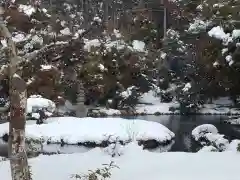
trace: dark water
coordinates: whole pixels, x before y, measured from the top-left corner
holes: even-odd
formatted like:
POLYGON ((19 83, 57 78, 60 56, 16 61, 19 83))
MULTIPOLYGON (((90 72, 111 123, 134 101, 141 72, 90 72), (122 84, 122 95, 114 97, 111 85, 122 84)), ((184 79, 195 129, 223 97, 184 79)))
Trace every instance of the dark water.
POLYGON ((199 151, 200 147, 192 138, 191 133, 193 129, 199 125, 206 124, 212 124, 218 128, 220 134, 224 134, 228 140, 239 139, 240 139, 240 127, 237 127, 229 124, 225 124, 223 121, 228 118, 227 117, 221 116, 209 116, 205 115, 197 116, 171 116, 166 115, 162 116, 147 116, 129 117, 125 117, 123 118, 131 119, 135 118, 136 119, 141 119, 151 121, 158 122, 167 127, 172 131, 175 133, 175 142, 172 146, 170 150, 171 151, 175 151, 194 152, 199 151))

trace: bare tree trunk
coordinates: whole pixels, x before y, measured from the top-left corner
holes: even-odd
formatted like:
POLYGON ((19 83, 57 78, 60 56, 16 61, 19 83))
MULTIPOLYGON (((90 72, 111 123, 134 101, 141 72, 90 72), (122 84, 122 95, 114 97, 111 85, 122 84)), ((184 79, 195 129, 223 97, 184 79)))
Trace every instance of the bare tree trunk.
POLYGON ((9 155, 11 168, 12 180, 30 180, 31 178, 27 159, 27 155, 25 149, 25 112, 27 99, 26 90, 26 82, 22 79, 20 74, 17 70, 17 61, 19 61, 19 56, 18 58, 15 45, 13 41, 10 33, 8 29, 4 23, 2 16, 3 12, 0 12, 0 33, 6 40, 8 45, 9 67, 9 75, 10 93, 9 91, 10 97, 10 112, 9 135, 9 155))

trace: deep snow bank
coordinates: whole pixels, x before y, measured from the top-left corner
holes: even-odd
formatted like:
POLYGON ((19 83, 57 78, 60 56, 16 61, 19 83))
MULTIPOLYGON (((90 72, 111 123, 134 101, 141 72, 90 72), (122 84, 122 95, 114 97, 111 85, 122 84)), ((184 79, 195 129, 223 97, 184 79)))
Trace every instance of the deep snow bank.
MULTIPOLYGON (((157 180, 161 179, 168 180, 204 180, 202 179, 210 180, 234 180, 239 179, 239 168, 240 156, 235 153, 229 153, 225 152, 221 153, 163 153, 153 153, 145 150, 134 144, 129 144, 121 151, 122 155, 115 158, 113 158, 107 153, 99 148, 94 149, 85 153, 66 155, 41 156, 29 160, 33 175, 33 180, 50 180, 54 179, 61 180, 70 180, 72 175, 77 173, 82 174, 88 173, 88 170, 94 170, 102 167, 102 164, 109 164, 112 160, 119 168, 113 169, 112 172, 111 180, 130 180, 134 179, 141 180, 157 180)), ((9 161, 0 162, 0 170, 1 178, 5 180, 11 180, 10 168, 9 161)))

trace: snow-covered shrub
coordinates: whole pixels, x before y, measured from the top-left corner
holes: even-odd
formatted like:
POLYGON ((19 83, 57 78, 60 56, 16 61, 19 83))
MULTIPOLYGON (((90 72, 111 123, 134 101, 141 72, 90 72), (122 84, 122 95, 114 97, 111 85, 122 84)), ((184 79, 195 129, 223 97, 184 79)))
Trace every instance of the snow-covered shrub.
POLYGON ((115 141, 117 142, 111 144, 104 149, 104 152, 113 157, 118 156, 124 155, 123 154, 123 150, 124 146, 118 141, 115 141))
POLYGON ((218 130, 214 125, 210 124, 204 124, 199 126, 198 126, 192 130, 192 135, 196 141, 200 140, 200 138, 202 138, 205 134, 210 133, 217 134, 218 132, 218 130))
POLYGON ((226 149, 226 151, 229 151, 238 152, 236 151, 240 152, 240 140, 236 139, 234 140, 232 140, 229 144, 226 149))
POLYGON ((88 170, 90 171, 86 174, 74 174, 73 173, 72 178, 76 179, 87 180, 103 180, 110 179, 111 177, 111 173, 112 169, 116 168, 120 168, 116 165, 115 166, 113 161, 109 164, 103 164, 103 167, 102 168, 98 168, 95 170, 88 170))
POLYGON ((218 149, 213 146, 209 145, 211 146, 204 146, 197 152, 218 152, 218 149))
POLYGON ((143 58, 144 55, 138 52, 135 52, 132 47, 122 40, 118 40, 114 41, 110 39, 106 39, 103 42, 91 49, 88 56, 86 57, 87 61, 84 65, 81 73, 84 81, 88 83, 86 85, 87 93, 87 97, 91 97, 91 102, 96 102, 102 105, 108 104, 109 107, 114 109, 123 108, 126 106, 131 107, 135 105, 140 92, 150 87, 150 83, 146 84, 149 80, 144 76, 142 72, 149 67, 143 65, 144 61, 143 58))
POLYGON ((224 135, 218 134, 218 131, 216 127, 210 124, 204 124, 197 127, 192 131, 192 135, 194 139, 200 143, 200 144, 205 145, 205 144, 214 146, 216 148, 220 151, 222 151, 226 150, 229 145, 229 141, 227 139, 226 140, 224 135))

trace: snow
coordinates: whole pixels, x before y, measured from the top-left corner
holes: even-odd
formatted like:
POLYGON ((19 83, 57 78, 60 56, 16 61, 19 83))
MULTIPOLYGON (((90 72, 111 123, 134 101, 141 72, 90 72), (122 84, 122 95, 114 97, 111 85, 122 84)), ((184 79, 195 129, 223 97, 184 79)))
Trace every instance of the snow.
MULTIPOLYGON (((165 103, 161 102, 161 99, 155 95, 157 93, 153 90, 150 90, 150 91, 143 94, 140 97, 138 101, 139 105, 138 103, 135 108, 135 113, 138 114, 142 114, 153 115, 157 113, 158 114, 171 114, 178 113, 177 109, 173 112, 169 110, 173 107, 175 108, 179 107, 179 103, 175 102, 165 103)), ((103 113, 110 116, 115 115, 121 115, 121 111, 119 110, 111 109, 102 108, 91 111, 94 113, 94 114, 98 112, 103 113)), ((122 97, 126 98, 130 96, 128 95, 131 95, 131 87, 130 89, 126 89, 128 90, 121 93, 122 97)))
POLYGON ((145 50, 145 43, 142 41, 137 40, 133 40, 132 45, 134 50, 141 52, 144 52, 145 50))
POLYGON ((232 35, 233 39, 236 39, 240 37, 240 29, 235 29, 234 31, 233 29, 232 35))
POLYGON ((229 141, 223 137, 225 136, 221 134, 207 133, 206 133, 204 137, 212 144, 216 146, 219 150, 225 150, 229 143, 229 141))
POLYGON ((151 90, 147 92, 142 95, 139 100, 139 103, 154 104, 159 104, 160 102, 160 98, 155 95, 156 94, 155 91, 151 90))
POLYGON ((206 152, 217 152, 218 151, 215 147, 210 145, 211 146, 205 146, 198 151, 199 152, 201 153, 206 152))
POLYGON ((51 112, 51 113, 55 111, 56 107, 55 103, 48 99, 44 98, 39 95, 32 95, 34 96, 30 96, 27 100, 27 113, 31 113, 35 111, 37 109, 45 109, 50 112, 51 112))
POLYGON ((162 103, 151 105, 147 105, 139 104, 136 106, 136 110, 137 114, 145 114, 152 115, 157 113, 164 114, 171 114, 176 113, 178 112, 174 112, 170 111, 170 108, 173 107, 177 107, 180 105, 176 102, 172 102, 168 103, 162 103))
POLYGON ((95 21, 99 23, 103 22, 102 21, 100 17, 97 16, 93 18, 93 21, 95 21))
POLYGON ((232 56, 231 55, 227 55, 225 58, 227 62, 230 62, 232 60, 232 56))
POLYGON ((41 69, 44 70, 49 70, 53 68, 53 66, 51 65, 41 65, 41 69))
POLYGON ((24 41, 25 39, 26 41, 25 35, 20 33, 21 34, 18 34, 12 37, 12 40, 17 43, 20 42, 24 41))
POLYGON ((106 115, 110 116, 114 116, 119 115, 120 117, 121 113, 120 110, 114 109, 108 108, 110 109, 104 108, 99 108, 101 109, 93 110, 93 112, 106 114, 106 115))
POLYGON ((198 126, 192 130, 192 135, 196 141, 197 141, 207 133, 211 133, 216 134, 218 133, 218 130, 214 125, 210 124, 204 124, 199 126, 198 126))
POLYGON ((188 91, 192 86, 191 87, 191 83, 187 83, 183 89, 184 92, 188 91))
POLYGON ((26 15, 31 16, 34 12, 35 14, 36 10, 33 6, 29 5, 25 5, 21 4, 19 5, 19 9, 22 13, 23 11, 26 15))
MULTIPOLYGON (((155 140, 160 143, 164 143, 174 138, 174 133, 164 126, 158 123, 141 120, 134 120, 132 121, 120 118, 87 118, 65 117, 56 117, 52 118, 48 118, 53 122, 46 124, 38 125, 34 124, 30 125, 26 125, 26 138, 32 138, 38 140, 42 139, 51 143, 60 143, 62 139, 66 144, 75 144, 87 142, 95 142, 96 144, 100 144, 104 141, 114 142, 118 139, 126 143, 131 141, 148 140, 155 140)), ((2 135, 8 132, 8 123, 0 124, 0 134, 2 135)))
POLYGON ((43 38, 41 36, 35 35, 32 37, 31 43, 32 41, 33 44, 38 43, 41 45, 43 45, 43 38))
POLYGON ((7 47, 7 42, 4 38, 2 41, 1 39, 1 43, 3 47, 3 48, 7 47))
MULTIPOLYGON (((239 178, 239 168, 240 156, 235 153, 224 152, 186 153, 181 152, 169 153, 156 153, 143 150, 133 142, 120 150, 121 156, 111 157, 104 149, 96 148, 85 153, 67 154, 48 156, 44 156, 42 155, 36 158, 29 159, 29 164, 30 164, 34 180, 50 180, 54 179, 61 180, 71 180, 73 174, 84 174, 89 173, 89 170, 95 170, 103 167, 103 164, 109 164, 112 160, 119 168, 111 169, 111 180, 130 180, 134 179, 143 180, 157 180, 161 179, 170 180, 201 180, 205 179, 210 180, 235 180, 239 178)), ((1 178, 5 180, 11 180, 10 166, 9 161, 0 162, 0 170, 1 178)))
POLYGON ((163 52, 161 52, 161 56, 159 56, 163 59, 166 59, 167 54, 163 52))
POLYGON ((169 110, 172 107, 176 107, 180 105, 176 102, 165 103, 161 102, 161 99, 155 95, 156 93, 152 90, 148 91, 150 92, 144 93, 141 97, 140 96, 139 103, 143 103, 136 106, 136 112, 139 114, 148 114, 148 115, 157 113, 166 114, 172 114, 173 112, 169 110), (145 105, 148 104, 150 105, 145 105))
POLYGON ((104 65, 103 64, 99 64, 98 66, 101 71, 103 72, 105 69, 104 65))
POLYGON ((202 114, 239 114, 240 112, 240 110, 236 108, 233 108, 233 102, 228 98, 230 97, 221 97, 215 100, 210 104, 204 104, 202 108, 200 109, 199 113, 202 114))
POLYGON ((216 60, 213 64, 214 67, 218 66, 219 64, 216 60))
POLYGON ((209 36, 223 41, 223 44, 227 45, 229 42, 232 42, 232 38, 231 38, 229 33, 226 34, 223 29, 222 27, 218 26, 214 27, 208 32, 208 34, 209 36))
POLYGON ((212 37, 216 38, 217 39, 223 40, 227 36, 222 27, 218 26, 217 27, 213 27, 208 33, 209 36, 212 37))
POLYGON ((228 146, 225 151, 237 152, 238 150, 238 146, 240 149, 240 140, 234 139, 236 140, 232 140, 230 144, 228 146))
POLYGON ((213 103, 213 104, 218 105, 229 105, 229 106, 233 105, 233 102, 228 98, 230 97, 219 97, 219 98, 214 100, 213 103))
POLYGON ((67 27, 61 30, 60 31, 61 34, 66 35, 71 35, 70 29, 67 27))
POLYGON ((1 157, 0 155, 0 162, 5 161, 6 161, 6 158, 5 157, 1 157))
POLYGON ((127 45, 123 40, 118 40, 114 41, 108 41, 105 45, 105 46, 108 51, 111 51, 111 48, 115 47, 116 49, 121 50, 125 48, 126 47, 132 51, 133 50, 132 47, 128 46, 127 45))
POLYGON ((222 55, 224 55, 227 51, 228 53, 228 48, 223 48, 222 51, 222 55))
POLYGON ((132 90, 136 87, 134 86, 127 88, 125 91, 121 92, 120 96, 121 94, 121 98, 122 96, 125 100, 126 99, 130 96, 132 95, 132 90))
POLYGON ((225 121, 233 125, 239 125, 240 123, 240 118, 235 118, 237 119, 230 119, 225 121))
POLYGON ((209 24, 209 22, 205 22, 199 19, 195 19, 193 23, 190 23, 190 25, 188 29, 188 32, 193 34, 197 34, 201 32, 202 30, 206 30, 206 29, 209 24))
POLYGON ((90 40, 86 39, 84 39, 84 44, 85 42, 84 49, 87 50, 89 52, 90 52, 92 47, 99 47, 101 44, 99 40, 97 39, 90 40))
POLYGON ((225 150, 229 144, 229 141, 223 137, 225 136, 221 134, 218 134, 218 130, 214 125, 208 124, 204 124, 199 126, 198 126, 192 131, 192 135, 193 137, 196 141, 200 141, 201 144, 205 143, 205 141, 206 141, 217 148, 219 150, 225 150), (203 143, 202 141, 203 139, 203 143))
POLYGON ((233 66, 231 65, 235 63, 234 62, 232 59, 229 63, 229 66, 233 66))
MULTIPOLYGON (((155 90, 149 90, 151 91, 145 93, 140 96, 138 103, 135 108, 135 113, 138 114, 145 114, 149 115, 160 114, 179 114, 179 104, 177 101, 173 101, 168 103, 161 102, 161 98, 156 96, 155 94, 156 94, 155 90)), ((232 107, 233 103, 229 98, 230 97, 220 97, 212 102, 212 104, 204 104, 201 108, 197 113, 200 114, 217 115, 236 114, 240 114, 240 109, 232 107)), ((92 112, 101 112, 107 115, 111 116, 112 115, 121 115, 121 111, 113 109, 100 108, 99 110, 95 110, 92 112)), ((128 96, 130 92, 126 91, 122 94, 126 96, 123 97, 128 97, 128 96)))
POLYGON ((119 30, 115 29, 114 28, 113 32, 116 37, 117 38, 121 38, 122 36, 119 30))

